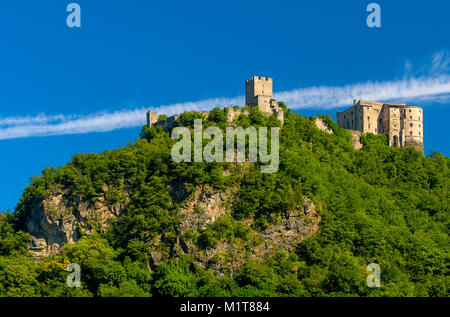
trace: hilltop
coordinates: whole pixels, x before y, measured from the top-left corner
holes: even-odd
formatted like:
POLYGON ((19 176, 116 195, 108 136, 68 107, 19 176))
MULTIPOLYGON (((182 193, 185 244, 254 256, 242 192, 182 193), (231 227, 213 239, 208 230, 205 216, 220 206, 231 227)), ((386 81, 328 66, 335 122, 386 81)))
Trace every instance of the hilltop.
MULTIPOLYGON (((140 138, 128 146, 99 154, 75 154, 70 163, 58 168, 47 168, 26 188, 14 214, 5 214, 0 217, 0 295, 15 296, 329 296, 448 296, 450 284, 449 271, 449 217, 450 159, 435 151, 427 156, 413 148, 393 148, 384 135, 362 134, 359 139, 333 122, 330 117, 308 118, 292 112, 280 102, 284 109, 284 123, 280 132, 279 171, 271 174, 260 173, 259 162, 229 163, 175 163, 171 158, 171 147, 175 142, 163 128, 143 127, 140 138), (83 269, 82 288, 68 288, 65 283, 67 263, 78 263, 83 269), (367 267, 372 262, 381 266, 381 288, 366 287, 367 267)), ((174 125, 192 126, 195 118, 203 118, 204 126, 227 127, 227 109, 214 108, 206 119, 198 112, 182 113, 174 125)), ((245 127, 282 126, 275 116, 265 116, 256 108, 250 108, 247 115, 239 115, 233 124, 245 127)))

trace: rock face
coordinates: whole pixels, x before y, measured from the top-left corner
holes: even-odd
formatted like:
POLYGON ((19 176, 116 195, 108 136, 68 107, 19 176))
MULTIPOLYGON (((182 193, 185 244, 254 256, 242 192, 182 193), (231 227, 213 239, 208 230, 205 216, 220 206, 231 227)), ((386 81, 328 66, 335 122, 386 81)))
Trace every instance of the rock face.
POLYGON ((203 185, 196 188, 189 199, 182 205, 179 211, 179 215, 181 220, 180 227, 181 232, 185 232, 187 229, 198 231, 202 231, 221 216, 226 214, 230 214, 230 206, 232 201, 236 196, 236 190, 230 189, 225 192, 212 189, 209 185, 203 185))
POLYGON ((325 132, 329 134, 333 134, 333 130, 330 128, 328 126, 321 118, 316 118, 315 121, 316 125, 318 129, 325 132))
MULTIPOLYGON (((233 214, 232 201, 238 196, 238 188, 230 189, 224 192, 207 186, 199 186, 188 200, 180 209, 179 213, 181 221, 180 226, 181 233, 173 249, 175 253, 187 254, 193 257, 201 266, 222 272, 227 271, 232 273, 245 263, 246 259, 249 257, 255 260, 261 259, 278 251, 292 251, 296 248, 297 244, 317 231, 321 220, 312 201, 307 198, 303 198, 303 204, 297 208, 283 215, 271 215, 271 224, 262 231, 250 229, 251 241, 223 241, 211 248, 204 250, 186 233, 194 231, 200 233, 221 216, 233 214)), ((240 220, 238 222, 249 227, 254 223, 252 219, 240 220)))
POLYGON ((350 132, 352 136, 352 141, 353 147, 357 150, 361 149, 363 146, 360 141, 360 137, 362 133, 358 131, 350 130, 350 132))
MULTIPOLYGON (((319 227, 320 219, 314 203, 309 198, 304 198, 302 204, 288 212, 269 215, 269 225, 262 230, 253 228, 253 218, 235 222, 244 228, 248 228, 249 235, 247 240, 239 238, 220 241, 212 247, 206 248, 198 243, 198 238, 208 226, 216 222, 220 217, 233 215, 233 201, 239 197, 239 187, 232 187, 222 191, 207 185, 201 185, 190 191, 186 183, 177 183, 172 186, 172 200, 180 206, 178 212, 180 233, 175 243, 167 246, 159 234, 149 245, 149 269, 155 268, 175 254, 188 254, 201 266, 215 270, 220 273, 228 272, 232 274, 250 258, 255 260, 262 259, 278 251, 293 251, 299 242, 315 233, 319 227)), ((105 231, 110 224, 117 220, 124 211, 129 198, 122 203, 108 203, 102 194, 95 204, 90 204, 80 197, 71 196, 63 191, 55 191, 52 195, 41 201, 34 201, 24 225, 32 237, 29 249, 32 254, 39 257, 57 254, 65 244, 77 242, 83 234, 89 234, 99 229, 105 231)))
POLYGON ((104 231, 111 223, 117 219, 123 211, 125 206, 123 203, 107 204, 103 196, 92 206, 80 197, 68 196, 64 191, 57 191, 47 198, 41 201, 35 201, 32 205, 30 212, 25 222, 26 230, 32 237, 29 249, 34 256, 46 256, 58 253, 64 244, 78 241, 82 233, 91 234, 97 228, 104 231))

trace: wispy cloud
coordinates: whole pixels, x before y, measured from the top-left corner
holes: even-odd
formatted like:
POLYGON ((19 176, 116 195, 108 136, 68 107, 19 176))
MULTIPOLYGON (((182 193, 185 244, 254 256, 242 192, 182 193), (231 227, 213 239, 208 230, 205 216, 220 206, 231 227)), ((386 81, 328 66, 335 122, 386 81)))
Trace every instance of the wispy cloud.
POLYGON ((155 107, 116 111, 111 113, 105 112, 88 115, 68 115, 46 116, 43 114, 36 116, 0 118, 0 140, 38 136, 48 136, 57 135, 78 134, 94 132, 105 132, 123 128, 137 127, 145 124, 145 114, 147 110, 152 110, 169 115, 186 111, 198 111, 211 109, 218 105, 232 105, 243 104, 244 97, 238 97, 236 98, 214 98, 192 102, 180 103, 155 107))
POLYGON ((450 100, 450 76, 446 75, 441 75, 436 77, 426 77, 405 79, 394 81, 357 83, 340 87, 335 87, 325 86, 297 89, 276 94, 276 98, 283 101, 293 109, 309 108, 326 109, 341 107, 351 104, 353 99, 363 99, 377 101, 394 101, 400 99, 406 100, 409 103, 420 100, 423 101, 435 101, 438 95, 441 103, 450 100))
MULTIPOLYGON (((390 81, 357 83, 341 86, 322 86, 296 89, 289 91, 275 93, 275 98, 283 101, 292 109, 314 108, 319 110, 343 107, 351 104, 353 99, 365 99, 377 101, 389 101, 404 100, 409 103, 443 103, 450 102, 450 55, 447 51, 434 55, 427 74, 413 77, 406 76, 402 79, 390 81)), ((104 132, 124 128, 137 127, 145 124, 145 112, 149 109, 170 115, 187 111, 200 110, 209 110, 217 106, 243 105, 245 97, 239 96, 234 98, 214 98, 197 101, 172 104, 155 107, 99 113, 88 115, 62 115, 64 114, 49 116, 42 114, 35 116, 0 118, 0 140, 29 137, 88 133, 93 132, 104 132)), ((411 65, 408 61, 405 70, 409 75, 411 71, 411 65)))

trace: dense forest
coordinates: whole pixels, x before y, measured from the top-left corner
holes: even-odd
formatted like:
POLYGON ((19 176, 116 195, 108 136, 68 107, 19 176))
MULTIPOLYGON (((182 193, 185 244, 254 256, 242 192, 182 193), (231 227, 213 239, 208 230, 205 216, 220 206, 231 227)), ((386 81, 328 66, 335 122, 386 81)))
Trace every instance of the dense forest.
MULTIPOLYGON (((0 214, 0 296, 356 296, 450 296, 449 254, 449 216, 450 159, 435 151, 426 155, 412 148, 396 148, 388 146, 386 136, 361 135, 362 149, 354 150, 349 132, 338 127, 329 116, 321 116, 334 133, 329 134, 316 128, 315 120, 290 111, 282 104, 285 110, 285 121, 280 133, 280 165, 277 173, 265 174, 260 172, 260 163, 242 165, 231 163, 176 163, 171 160, 171 148, 175 141, 164 130, 144 127, 139 138, 125 147, 99 154, 75 154, 70 163, 58 168, 48 168, 31 180, 14 212, 0 214), (194 187, 206 184, 220 190, 239 187, 239 197, 231 202, 232 216, 221 218, 196 236, 199 249, 207 250, 223 240, 247 241, 253 239, 252 233, 271 225, 275 213, 283 214, 299 205, 305 196, 318 204, 321 219, 318 232, 298 244, 293 252, 275 252, 271 256, 257 260, 249 258, 236 272, 221 272, 199 265, 191 256, 174 254, 154 269, 149 269, 149 244, 157 235, 161 236, 162 250, 168 250, 180 234, 177 212, 180 207, 171 194, 174 183, 182 181, 194 187), (124 191, 129 197, 125 212, 106 231, 98 229, 94 234, 84 234, 78 242, 65 245, 60 254, 35 259, 28 251, 30 236, 25 231, 24 223, 33 201, 46 198, 56 186, 73 195, 80 195, 92 203, 96 203, 105 184, 109 187, 108 201, 121 201, 124 191), (68 263, 77 263, 82 267, 81 288, 69 288, 66 284, 68 263), (366 287, 367 267, 369 263, 379 263, 381 270, 381 287, 366 287), (243 220, 250 220, 247 226, 242 226, 243 220)), ((250 115, 236 118, 236 124, 243 127, 281 126, 275 117, 265 117, 255 109, 249 109, 250 115)), ((215 108, 203 122, 204 126, 226 127, 227 109, 215 108)), ((180 126, 192 126, 194 118, 203 118, 199 112, 189 112, 181 115, 176 124, 180 126)))

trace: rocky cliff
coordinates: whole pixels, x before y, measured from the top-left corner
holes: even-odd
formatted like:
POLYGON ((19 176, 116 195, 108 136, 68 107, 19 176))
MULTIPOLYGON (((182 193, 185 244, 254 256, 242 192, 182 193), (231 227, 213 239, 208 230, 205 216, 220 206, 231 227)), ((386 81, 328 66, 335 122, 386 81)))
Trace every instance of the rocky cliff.
POLYGON ((239 220, 238 224, 249 228, 249 240, 237 239, 229 239, 222 241, 210 248, 202 248, 188 233, 193 231, 201 232, 222 217, 233 214, 232 202, 240 192, 235 188, 223 192, 207 186, 202 186, 197 188, 190 198, 179 210, 181 235, 175 247, 176 252, 188 254, 194 258, 201 266, 220 271, 227 270, 233 272, 243 265, 247 257, 256 260, 265 258, 277 251, 293 251, 297 244, 317 231, 319 227, 320 217, 313 202, 307 198, 303 198, 303 204, 285 214, 279 215, 270 215, 270 225, 261 230, 254 228, 252 219, 239 220))
MULTIPOLYGON (((227 270, 232 272, 239 268, 249 257, 256 260, 261 259, 279 250, 292 251, 300 241, 310 236, 318 230, 320 219, 314 203, 308 198, 303 198, 303 204, 296 209, 281 215, 270 215, 270 225, 261 230, 252 227, 253 219, 239 220, 238 224, 248 228, 250 239, 244 241, 240 239, 233 239, 221 241, 212 247, 202 247, 197 238, 210 226, 215 223, 222 217, 233 215, 232 201, 239 195, 239 188, 230 188, 226 190, 215 189, 208 185, 197 186, 191 193, 187 188, 187 184, 180 183, 174 186, 172 192, 174 202, 180 204, 178 215, 179 219, 180 235, 175 244, 171 246, 170 254, 162 252, 159 247, 152 247, 159 244, 158 237, 149 246, 150 266, 154 268, 173 254, 187 254, 193 257, 200 266, 222 271, 227 270)), ((94 204, 89 204, 80 197, 72 197, 63 191, 54 191, 50 196, 40 201, 35 201, 26 220, 26 228, 32 237, 29 249, 32 254, 39 257, 57 254, 65 244, 77 242, 83 234, 92 234, 96 229, 105 232, 110 224, 117 220, 126 209, 126 203, 109 204, 103 196, 94 204)))
MULTIPOLYGON (((54 190, 51 195, 41 200, 34 200, 31 206, 30 211, 25 222, 25 229, 31 236, 31 240, 29 248, 33 255, 40 257, 58 253, 65 244, 77 242, 83 234, 89 234, 93 233, 95 229, 106 231, 109 225, 119 218, 125 207, 125 203, 117 203, 111 204, 106 201, 105 194, 101 195, 96 203, 89 203, 80 196, 72 196, 61 190, 54 190)), ((105 186, 104 193, 108 190, 105 186)))

